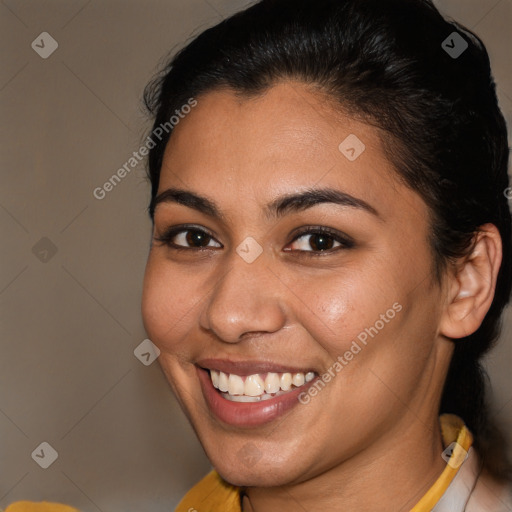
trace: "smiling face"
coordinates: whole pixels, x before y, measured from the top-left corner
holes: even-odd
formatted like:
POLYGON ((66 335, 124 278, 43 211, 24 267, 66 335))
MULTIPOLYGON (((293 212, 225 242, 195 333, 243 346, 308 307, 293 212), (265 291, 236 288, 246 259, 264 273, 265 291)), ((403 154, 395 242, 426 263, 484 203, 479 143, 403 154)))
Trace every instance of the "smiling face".
POLYGON ((238 485, 275 485, 306 480, 369 453, 373 459, 390 452, 411 427, 419 435, 436 428, 439 398, 452 346, 437 333, 443 304, 442 289, 433 283, 427 207, 418 195, 398 182, 391 163, 385 158, 377 129, 337 113, 321 96, 299 83, 283 82, 254 98, 240 98, 228 90, 211 92, 199 97, 195 109, 176 126, 165 151, 154 217, 154 240, 146 269, 143 298, 143 318, 149 337, 161 350, 159 362, 217 471, 227 480, 238 485), (362 154, 353 137, 339 147, 351 133, 365 145, 362 154))

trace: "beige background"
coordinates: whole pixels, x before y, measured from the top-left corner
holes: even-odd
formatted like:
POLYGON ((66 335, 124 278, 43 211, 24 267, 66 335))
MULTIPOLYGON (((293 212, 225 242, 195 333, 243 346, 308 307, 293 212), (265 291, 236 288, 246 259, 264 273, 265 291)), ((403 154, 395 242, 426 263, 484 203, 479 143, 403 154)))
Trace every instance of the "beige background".
MULTIPOLYGON (((0 280, 1 336, 0 383, 0 508, 18 499, 59 500, 92 512, 171 511, 183 493, 211 467, 178 407, 156 363, 145 367, 132 353, 145 337, 140 317, 141 284, 151 229, 145 210, 149 196, 142 163, 101 200, 93 198, 93 189, 102 185, 138 148, 149 127, 141 111, 141 90, 171 49, 179 47, 192 35, 249 3, 231 0, 2 0, 0 7, 0 34, 3 60, 0 70, 2 192, 0 198, 0 224, 4 239, 0 280), (47 469, 40 468, 30 455, 45 440, 58 452, 58 459, 47 469), (45 30, 59 43, 57 51, 43 60, 30 45, 45 30)), ((512 0, 439 0, 440 8, 476 31, 489 47, 501 101, 508 123, 512 127, 512 87, 511 54, 512 0)), ((512 359, 512 314, 509 308, 501 345, 488 361, 500 418, 512 425, 512 396, 510 370, 512 359)))

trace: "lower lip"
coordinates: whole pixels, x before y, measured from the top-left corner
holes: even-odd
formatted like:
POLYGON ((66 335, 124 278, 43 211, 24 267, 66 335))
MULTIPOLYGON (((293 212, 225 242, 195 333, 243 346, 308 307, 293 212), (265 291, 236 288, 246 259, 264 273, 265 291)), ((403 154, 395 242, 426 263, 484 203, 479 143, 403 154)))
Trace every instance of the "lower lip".
POLYGON ((213 385, 208 371, 198 367, 196 367, 204 397, 211 411, 221 420, 230 425, 240 427, 253 427, 262 425, 268 423, 281 416, 299 403, 298 396, 308 388, 315 380, 311 381, 306 385, 274 398, 256 402, 235 402, 223 398, 213 385))

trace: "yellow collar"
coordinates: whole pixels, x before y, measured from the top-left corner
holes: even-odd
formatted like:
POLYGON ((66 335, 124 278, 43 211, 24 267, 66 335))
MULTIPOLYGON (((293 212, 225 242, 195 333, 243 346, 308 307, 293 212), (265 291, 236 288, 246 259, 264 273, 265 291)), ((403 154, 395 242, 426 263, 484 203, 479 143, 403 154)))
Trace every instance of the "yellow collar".
POLYGON ((432 510, 446 491, 457 473, 463 461, 473 442, 473 437, 460 417, 450 414, 445 414, 440 417, 441 430, 445 448, 454 443, 454 449, 443 472, 432 486, 417 504, 411 510, 411 512, 428 512, 432 510))
MULTIPOLYGON (((440 415, 441 431, 445 447, 448 447, 451 443, 455 443, 453 452, 450 457, 444 470, 437 480, 410 512, 430 512, 449 487, 473 441, 472 435, 458 416, 448 414, 440 415)), ((206 509, 212 512, 241 512, 240 495, 240 488, 231 485, 224 481, 214 469, 187 493, 174 512, 187 512, 206 509)))

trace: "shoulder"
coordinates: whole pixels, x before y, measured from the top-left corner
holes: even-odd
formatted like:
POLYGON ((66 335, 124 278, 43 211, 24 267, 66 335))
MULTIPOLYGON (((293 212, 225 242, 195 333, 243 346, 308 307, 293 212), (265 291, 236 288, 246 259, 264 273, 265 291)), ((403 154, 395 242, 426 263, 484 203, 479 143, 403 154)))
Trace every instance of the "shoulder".
POLYGON ((175 512, 195 512, 199 511, 212 512, 241 512, 240 497, 240 489, 224 481, 216 471, 212 470, 190 490, 185 495, 175 510, 175 512))
POLYGON ((58 503, 44 502, 22 501, 17 502, 13 503, 6 508, 4 512, 79 512, 78 510, 70 506, 58 503))
POLYGON ((482 461, 472 446, 467 453, 466 459, 462 461, 455 476, 448 487, 434 507, 433 512, 512 512, 512 491, 510 483, 498 481, 485 471, 482 471, 482 461))
POLYGON ((483 472, 478 478, 473 491, 467 505, 467 512, 512 512, 512 484, 509 482, 499 482, 487 473, 483 472))

